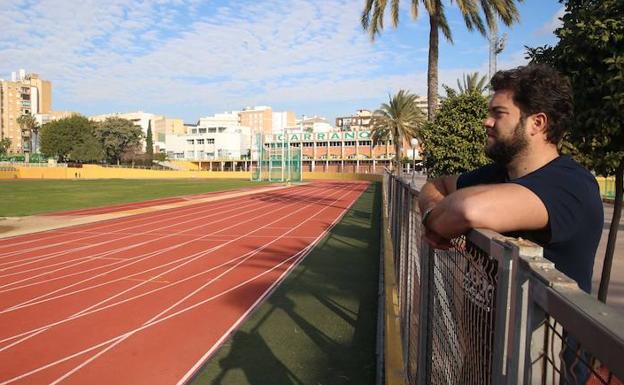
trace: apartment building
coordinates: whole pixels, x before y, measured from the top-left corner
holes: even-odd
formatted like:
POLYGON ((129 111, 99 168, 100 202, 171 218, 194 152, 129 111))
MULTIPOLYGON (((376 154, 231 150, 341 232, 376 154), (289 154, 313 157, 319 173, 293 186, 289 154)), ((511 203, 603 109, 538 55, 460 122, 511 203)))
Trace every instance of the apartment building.
POLYGON ((31 151, 30 146, 31 140, 30 133, 26 131, 22 132, 21 128, 17 122, 17 119, 24 114, 31 114, 41 122, 42 118, 40 115, 48 115, 52 113, 51 109, 52 101, 52 89, 51 82, 46 80, 41 79, 39 75, 34 73, 27 73, 21 68, 19 71, 11 73, 11 80, 6 80, 0 79, 0 138, 9 138, 11 141, 10 151, 18 153, 31 151))
POLYGON ((243 126, 250 127, 253 133, 261 133, 264 135, 269 135, 275 133, 282 133, 285 129, 296 126, 296 117, 294 112, 287 111, 283 112, 274 112, 270 106, 256 106, 254 107, 247 107, 238 113, 240 118, 240 125, 243 126))
POLYGON ((296 124, 296 117, 294 112, 288 111, 282 112, 272 112, 272 133, 277 134, 282 133, 295 126, 296 124))
POLYGON ((370 130, 370 122, 372 115, 371 110, 361 109, 357 110, 355 114, 350 116, 336 117, 336 128, 340 131, 351 131, 370 130))
POLYGON ((254 107, 247 107, 240 111, 240 124, 247 127, 250 127, 253 133, 261 133, 265 135, 272 134, 273 127, 272 123, 273 117, 273 112, 271 107, 267 106, 258 106, 254 107))

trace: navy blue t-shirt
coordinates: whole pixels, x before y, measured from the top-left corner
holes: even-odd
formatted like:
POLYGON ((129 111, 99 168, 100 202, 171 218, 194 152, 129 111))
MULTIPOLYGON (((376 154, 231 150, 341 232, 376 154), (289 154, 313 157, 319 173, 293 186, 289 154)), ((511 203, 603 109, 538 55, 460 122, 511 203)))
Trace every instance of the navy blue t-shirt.
POLYGON ((544 248, 544 257, 555 263, 557 269, 561 271, 577 282, 580 288, 589 293, 591 289, 591 283, 595 254, 601 235, 604 221, 603 216, 603 208, 598 185, 594 176, 570 157, 562 155, 535 171, 519 178, 510 180, 505 167, 495 164, 490 164, 461 175, 457 182, 457 189, 483 184, 506 183, 515 183, 527 188, 540 198, 547 210, 549 219, 546 227, 540 230, 508 232, 503 235, 513 237, 520 237, 533 241, 544 248))

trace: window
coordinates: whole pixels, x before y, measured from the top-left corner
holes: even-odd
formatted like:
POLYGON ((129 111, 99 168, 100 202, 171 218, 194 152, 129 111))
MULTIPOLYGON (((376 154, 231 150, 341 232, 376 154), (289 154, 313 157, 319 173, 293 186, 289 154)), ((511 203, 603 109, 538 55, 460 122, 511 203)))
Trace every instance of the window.
POLYGON ((216 128, 214 127, 210 127, 207 132, 210 133, 216 133, 216 128))
POLYGON ((198 132, 201 134, 202 133, 206 133, 206 128, 199 128, 198 132))
POLYGON ((194 140, 192 139, 187 139, 187 144, 192 145, 194 144, 194 140))
POLYGON ((186 153, 186 157, 187 159, 191 159, 194 158, 194 151, 187 151, 186 153))
POLYGON ((330 146, 333 147, 339 147, 341 146, 341 142, 340 142, 332 141, 334 142, 330 142, 330 146))
POLYGON ((313 142, 304 142, 302 143, 303 147, 313 147, 313 142))
POLYGON ((359 145, 362 146, 369 146, 371 145, 371 141, 369 140, 361 140, 360 142, 359 140, 359 145))
POLYGON ((208 138, 207 140, 206 138, 206 143, 209 144, 213 144, 215 143, 215 139, 213 138, 208 138))
POLYGON ((317 142, 317 147, 325 147, 327 146, 327 142, 317 142))
POLYGON ((354 141, 348 141, 344 142, 344 145, 347 146, 355 146, 356 144, 356 142, 354 141))
POLYGON ((197 139, 196 142, 197 144, 201 144, 202 146, 204 143, 204 139, 197 139))
POLYGON ((197 129, 192 129, 191 132, 192 134, 196 134, 197 133, 197 129))

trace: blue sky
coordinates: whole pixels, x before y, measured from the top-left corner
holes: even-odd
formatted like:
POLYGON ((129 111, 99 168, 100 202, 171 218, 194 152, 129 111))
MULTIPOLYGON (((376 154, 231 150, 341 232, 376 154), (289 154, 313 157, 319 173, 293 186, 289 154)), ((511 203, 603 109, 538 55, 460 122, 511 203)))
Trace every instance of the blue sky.
MULTIPOLYGON (((358 24, 364 0, 274 0, 252 1, 161 0, 141 1, 119 0, 0 0, 0 78, 10 79, 10 73, 21 68, 40 74, 53 83, 53 109, 75 111, 88 115, 113 112, 145 111, 195 122, 202 116, 252 105, 271 105, 275 111, 291 110, 298 114, 326 116, 332 123, 336 116, 348 115, 360 108, 376 109, 390 94, 403 88, 425 96, 429 23, 422 5, 419 20, 412 20, 407 9, 409 2, 404 0, 399 28, 393 29, 388 21, 382 34, 373 43, 358 24)), ((554 32, 564 7, 556 0, 526 0, 519 5, 520 23, 500 31, 508 33, 507 47, 498 58, 498 69, 510 68, 525 63, 525 47, 556 43, 554 32)), ((439 64, 440 82, 453 86, 463 73, 478 71, 486 75, 488 66, 488 41, 477 32, 468 32, 454 4, 449 3, 446 8, 454 39, 453 45, 441 39, 439 64)))

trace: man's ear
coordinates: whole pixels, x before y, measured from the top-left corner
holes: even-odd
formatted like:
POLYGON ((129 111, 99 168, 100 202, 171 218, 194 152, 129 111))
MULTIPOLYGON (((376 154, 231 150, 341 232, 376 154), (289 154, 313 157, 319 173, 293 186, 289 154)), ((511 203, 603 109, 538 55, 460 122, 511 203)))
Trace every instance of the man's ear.
POLYGON ((541 134, 545 135, 548 133, 546 132, 548 121, 548 116, 544 113, 540 112, 530 116, 530 121, 531 123, 529 128, 529 133, 532 135, 541 134))

